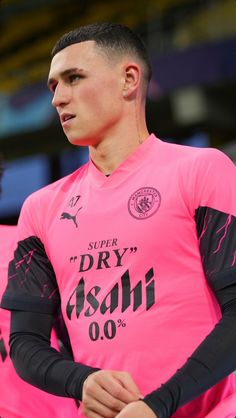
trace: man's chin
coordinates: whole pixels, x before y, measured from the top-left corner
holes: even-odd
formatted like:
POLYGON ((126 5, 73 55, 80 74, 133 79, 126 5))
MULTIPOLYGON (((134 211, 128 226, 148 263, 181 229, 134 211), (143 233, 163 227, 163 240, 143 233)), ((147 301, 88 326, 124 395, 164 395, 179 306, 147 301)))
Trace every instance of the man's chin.
POLYGON ((76 137, 77 138, 68 135, 67 138, 70 143, 75 146, 88 146, 90 145, 88 139, 84 138, 80 138, 76 137))

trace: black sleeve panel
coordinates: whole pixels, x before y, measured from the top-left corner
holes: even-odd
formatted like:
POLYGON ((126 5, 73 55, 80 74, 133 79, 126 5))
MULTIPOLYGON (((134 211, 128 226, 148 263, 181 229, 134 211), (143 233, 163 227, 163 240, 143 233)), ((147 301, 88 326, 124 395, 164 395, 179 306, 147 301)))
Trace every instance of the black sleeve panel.
MULTIPOLYGON (((236 267, 236 217, 220 211, 207 207, 200 207, 196 210, 195 217, 196 225, 203 267, 207 280, 213 276, 217 279, 217 273, 236 267)), ((227 273, 224 278, 224 281, 226 279, 227 273)))
POLYGON ((3 296, 0 307, 11 310, 25 310, 35 312, 39 312, 51 314, 57 312, 60 305, 60 297, 54 271, 45 251, 44 247, 39 238, 33 236, 19 242, 14 254, 14 259, 9 263, 8 278, 8 284, 3 296))
POLYGON ((28 312, 13 311, 11 315, 10 354, 15 368, 18 374, 22 379, 35 386, 45 391, 53 394, 59 396, 69 397, 81 400, 83 383, 87 376, 99 369, 97 369, 66 359, 63 355, 50 346, 50 335, 54 319, 53 315, 28 312))
POLYGON ((157 390, 145 397, 144 400, 156 414, 160 418, 170 418, 177 409, 194 399, 213 386, 236 369, 236 353, 235 349, 236 345, 236 280, 235 283, 217 291, 216 296, 220 304, 223 313, 222 318, 212 331, 189 358, 182 368, 177 371, 172 378, 164 384, 157 390))

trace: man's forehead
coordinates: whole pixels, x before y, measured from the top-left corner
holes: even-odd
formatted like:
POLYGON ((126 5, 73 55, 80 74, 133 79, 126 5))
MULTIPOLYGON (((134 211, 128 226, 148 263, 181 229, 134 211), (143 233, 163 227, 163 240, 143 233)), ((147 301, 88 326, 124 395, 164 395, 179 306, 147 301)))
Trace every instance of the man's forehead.
POLYGON ((49 73, 61 73, 69 68, 76 67, 80 67, 87 64, 91 63, 97 57, 101 56, 96 48, 94 41, 83 41, 85 42, 76 43, 68 46, 63 49, 56 54, 52 59, 49 73))

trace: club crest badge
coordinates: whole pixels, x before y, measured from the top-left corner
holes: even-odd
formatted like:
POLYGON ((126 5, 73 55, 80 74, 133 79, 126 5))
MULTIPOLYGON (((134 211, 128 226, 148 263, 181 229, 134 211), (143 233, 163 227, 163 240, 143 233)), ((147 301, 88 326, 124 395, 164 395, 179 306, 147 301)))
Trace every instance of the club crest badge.
POLYGON ((161 196, 158 190, 152 187, 144 187, 139 189, 130 196, 128 203, 128 209, 130 214, 135 218, 141 220, 146 219, 152 216, 156 213, 160 206, 161 202, 161 196))

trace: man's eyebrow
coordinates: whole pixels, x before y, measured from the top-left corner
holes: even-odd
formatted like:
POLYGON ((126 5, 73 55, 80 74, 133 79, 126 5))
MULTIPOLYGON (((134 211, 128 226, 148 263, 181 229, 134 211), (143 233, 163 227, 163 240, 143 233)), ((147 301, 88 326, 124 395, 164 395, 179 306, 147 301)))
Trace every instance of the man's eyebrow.
MULTIPOLYGON (((83 71, 83 70, 77 67, 72 67, 74 68, 70 68, 65 70, 60 73, 59 72, 59 77, 63 77, 62 78, 71 74, 72 73, 79 72, 83 71)), ((52 77, 50 77, 47 82, 48 89, 49 87, 50 89, 50 86, 57 80, 52 77)))

